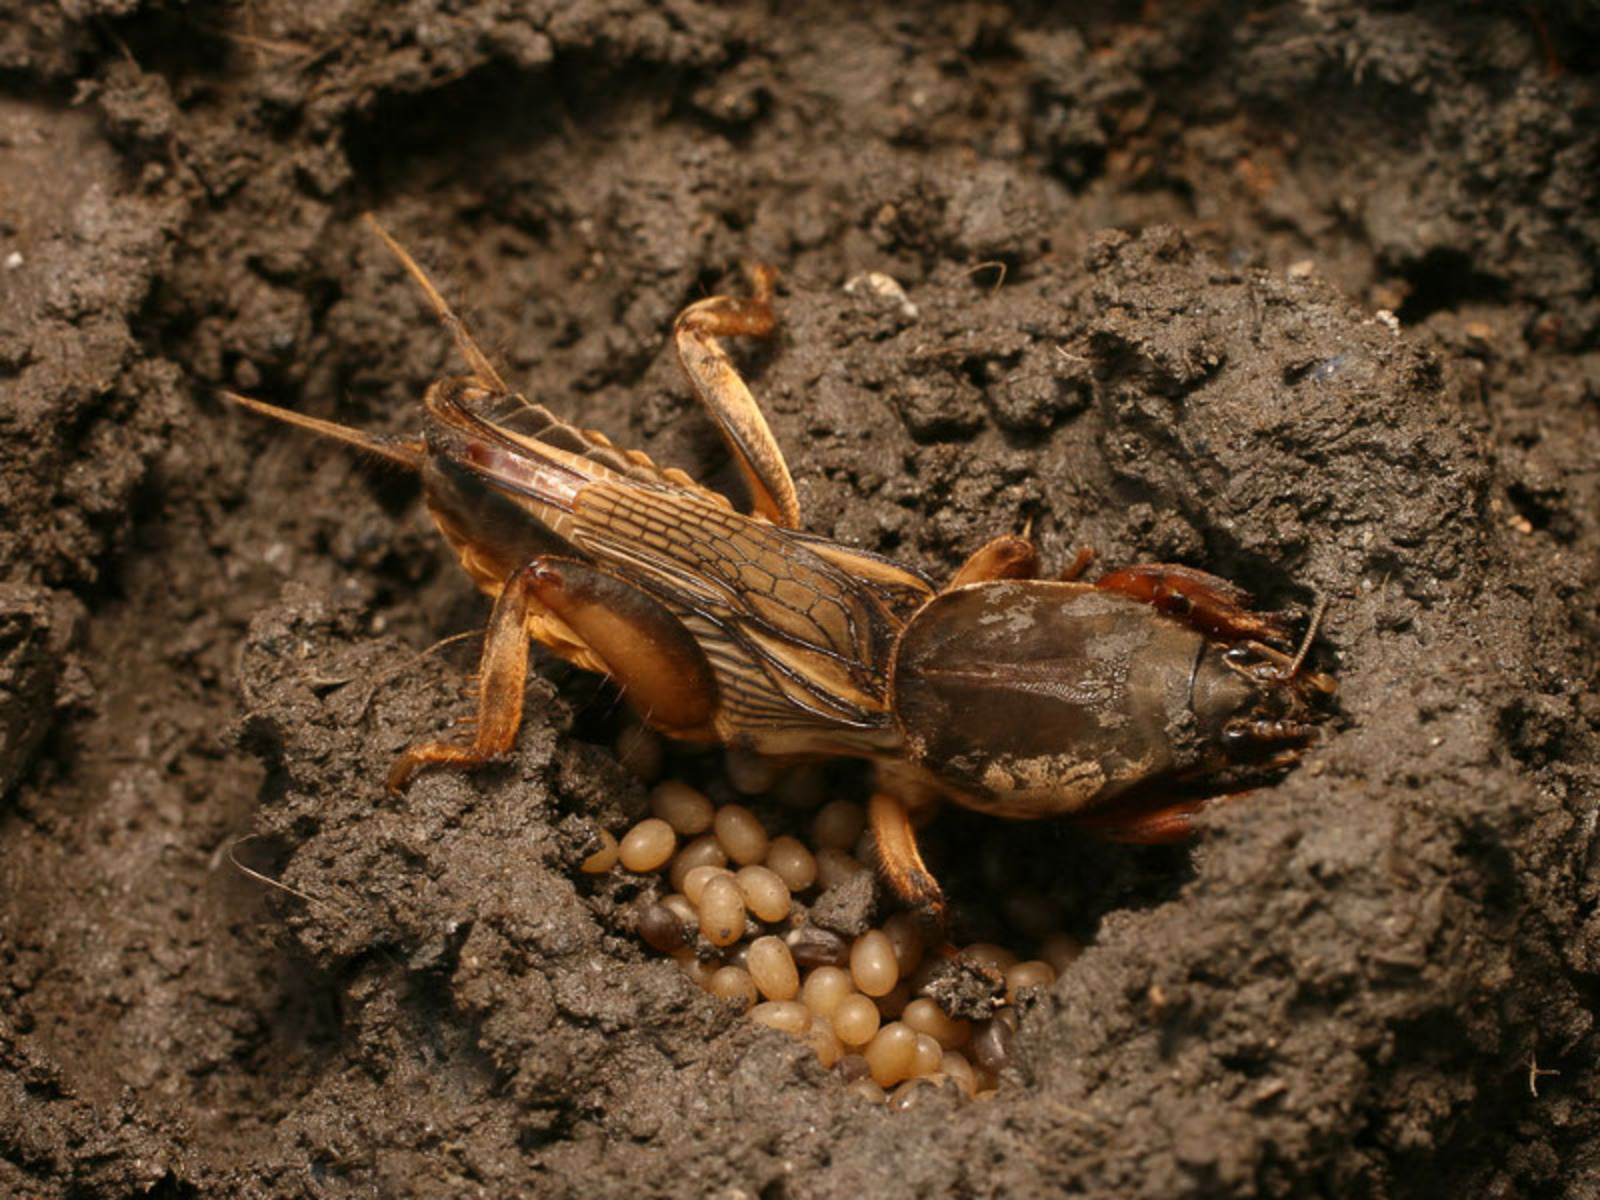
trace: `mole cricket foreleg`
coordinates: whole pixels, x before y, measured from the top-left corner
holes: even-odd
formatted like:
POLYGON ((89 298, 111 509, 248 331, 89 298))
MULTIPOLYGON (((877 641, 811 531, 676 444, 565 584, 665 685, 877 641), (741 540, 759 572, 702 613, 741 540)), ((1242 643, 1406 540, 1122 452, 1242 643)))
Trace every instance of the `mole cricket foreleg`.
POLYGON ((471 744, 428 742, 411 745, 396 761, 388 774, 387 787, 395 793, 403 789, 418 769, 438 764, 472 768, 510 751, 521 723, 528 652, 528 620, 535 603, 528 569, 516 572, 506 583, 496 600, 486 632, 478 677, 478 705, 475 735, 471 744))
POLYGON ((1253 639, 1281 645, 1288 644, 1288 635, 1278 619, 1251 611, 1247 594, 1226 581, 1195 569, 1171 564, 1141 564, 1112 572, 1093 583, 1097 589, 1116 592, 1144 602, 1166 614, 1186 622, 1200 633, 1229 642, 1253 639))
POLYGON ((1129 802, 1124 804, 1110 803, 1103 810, 1071 818, 1074 826, 1111 841, 1136 844, 1160 845, 1180 843, 1189 839, 1193 834, 1192 817, 1216 798, 1191 798, 1174 801, 1129 802))

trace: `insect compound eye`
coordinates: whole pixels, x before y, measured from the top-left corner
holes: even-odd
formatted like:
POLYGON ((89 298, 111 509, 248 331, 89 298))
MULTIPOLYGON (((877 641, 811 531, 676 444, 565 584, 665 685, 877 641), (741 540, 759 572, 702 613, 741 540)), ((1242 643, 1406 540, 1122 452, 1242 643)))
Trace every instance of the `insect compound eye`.
POLYGON ((1243 757, 1253 748, 1254 740, 1249 725, 1235 723, 1229 725, 1223 729, 1220 740, 1225 754, 1233 758, 1243 757))
POLYGON ((1246 673, 1252 673, 1259 669, 1263 663, 1262 657, 1253 647, 1246 645, 1237 645, 1226 650, 1224 654, 1225 661, 1232 667, 1246 673))
POLYGON ((1228 648, 1224 653, 1224 659, 1233 668, 1264 687, 1282 680, 1284 669, 1271 653, 1254 644, 1243 644, 1228 648))
POLYGON ((1193 606, 1191 600, 1180 592, 1165 590, 1158 590, 1154 598, 1154 603, 1159 612, 1180 617, 1186 615, 1191 611, 1193 606))

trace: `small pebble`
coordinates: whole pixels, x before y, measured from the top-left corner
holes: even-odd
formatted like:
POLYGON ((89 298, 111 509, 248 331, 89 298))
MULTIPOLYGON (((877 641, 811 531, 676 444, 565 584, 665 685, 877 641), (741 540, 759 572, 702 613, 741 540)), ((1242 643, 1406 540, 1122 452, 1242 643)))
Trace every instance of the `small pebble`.
POLYGON ((676 836, 671 826, 665 821, 658 818, 648 818, 638 823, 625 834, 620 844, 620 861, 626 869, 639 873, 652 872, 666 864, 676 848, 676 836))

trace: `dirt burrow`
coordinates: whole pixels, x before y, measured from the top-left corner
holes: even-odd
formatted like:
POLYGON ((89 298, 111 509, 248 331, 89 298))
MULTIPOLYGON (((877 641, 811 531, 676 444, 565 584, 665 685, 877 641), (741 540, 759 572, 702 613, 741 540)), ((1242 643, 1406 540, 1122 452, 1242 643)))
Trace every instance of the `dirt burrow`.
POLYGON ((1595 120, 1584 11, 1200 7, 1144 24, 978 7, 788 23, 755 9, 479 6, 463 18, 420 3, 386 13, 104 5, 9 24, 0 129, 7 194, 0 300, 6 587, 0 593, 0 930, 0 1188, 20 1195, 563 1194, 1384 1194, 1580 1195, 1592 1175, 1594 670, 1596 497, 1595 120), (511 378, 581 421, 718 482, 729 472, 666 350, 673 313, 757 256, 781 266, 780 338, 742 357, 795 471, 809 528, 945 574, 983 539, 1030 521, 1049 563, 1092 543, 1107 563, 1178 559, 1237 580, 1273 609, 1332 601, 1319 653, 1342 687, 1325 742, 1283 784, 1214 810, 1192 853, 1134 853, 1038 830, 988 832, 1021 869, 1052 877, 1094 946, 1023 1018, 1014 1071, 990 1105, 933 1097, 903 1115, 865 1110, 798 1046, 732 1018, 630 933, 637 882, 576 872, 597 824, 617 829, 644 801, 602 744, 614 704, 602 689, 546 662, 512 763, 472 775, 428 774, 394 802, 380 784, 397 751, 462 714, 471 647, 418 655, 484 615, 418 510, 415 485, 225 409, 209 389, 226 385, 382 432, 410 428, 419 390, 449 364, 448 341, 354 215, 373 206, 430 268, 511 378), (843 285, 868 269, 898 279, 906 300, 843 285))

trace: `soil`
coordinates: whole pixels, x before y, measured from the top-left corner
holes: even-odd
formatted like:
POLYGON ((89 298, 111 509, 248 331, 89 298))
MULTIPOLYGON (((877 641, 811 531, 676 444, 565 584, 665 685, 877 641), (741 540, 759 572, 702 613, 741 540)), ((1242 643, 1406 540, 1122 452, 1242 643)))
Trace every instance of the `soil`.
POLYGON ((0 26, 0 1195, 17 1197, 560 1196, 1600 1196, 1600 700, 1600 290, 1600 11, 1594 4, 1203 4, 707 6, 692 0, 358 4, 10 0, 0 26), (670 353, 673 315, 759 258, 781 268, 779 337, 740 356, 793 467, 809 529, 945 576, 979 543, 1028 523, 1051 565, 1092 544, 1106 564, 1178 560, 1224 576, 1291 614, 1331 601, 1315 661, 1342 685, 1325 737, 1281 783, 1210 811, 1188 850, 1115 849, 1060 829, 941 816, 990 847, 945 880, 979 925, 997 872, 1044 879, 1092 947, 1025 1012, 999 1097, 967 1104, 941 1092, 898 1114, 858 1102, 797 1043, 739 1020, 641 945, 630 924, 640 881, 578 873, 598 824, 616 829, 644 800, 608 748, 621 719, 606 687, 542 657, 513 761, 469 776, 434 771, 391 800, 382 781, 397 752, 467 714, 472 641, 423 650, 481 625, 486 609, 427 522, 413 481, 227 406, 223 386, 382 433, 414 429, 420 390, 460 364, 401 270, 358 220, 373 209, 431 270, 509 378, 577 421, 717 483, 731 474, 670 353), (896 279, 905 298, 846 283, 868 271, 896 279))

